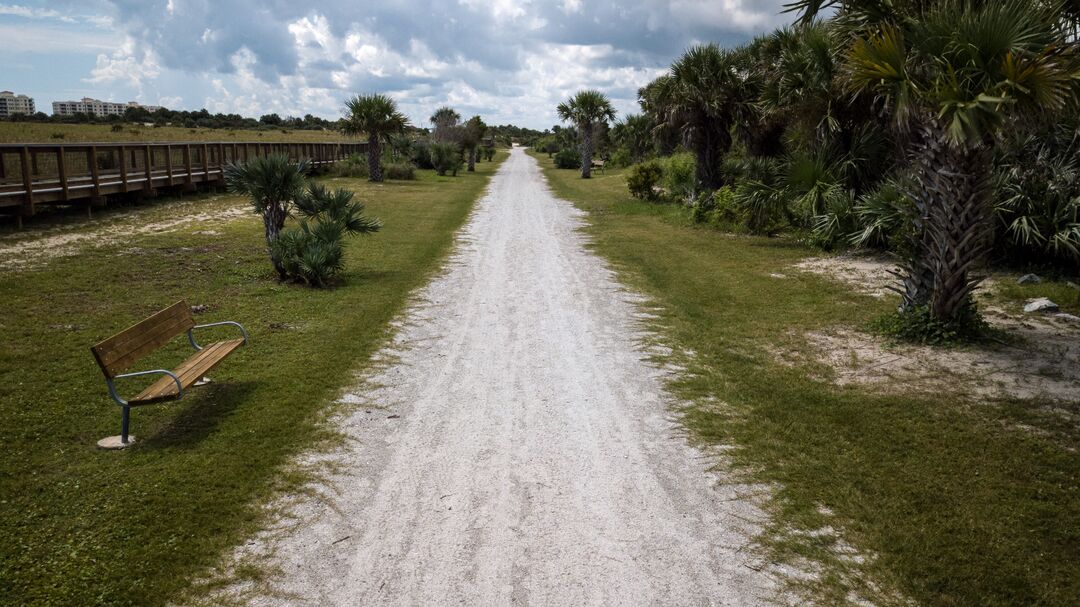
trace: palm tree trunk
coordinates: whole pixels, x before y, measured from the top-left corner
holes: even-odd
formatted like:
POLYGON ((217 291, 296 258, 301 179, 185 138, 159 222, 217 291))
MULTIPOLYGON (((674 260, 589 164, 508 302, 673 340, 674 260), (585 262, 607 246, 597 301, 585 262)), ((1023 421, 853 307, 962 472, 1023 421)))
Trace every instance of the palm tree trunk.
POLYGON ((581 136, 581 176, 586 179, 591 178, 592 155, 593 153, 592 128, 592 124, 580 124, 579 129, 581 136))
POLYGON ((284 225, 286 215, 283 207, 278 201, 268 201, 263 208, 263 214, 264 230, 267 247, 267 252, 273 267, 278 274, 280 279, 284 280, 287 277, 283 266, 275 254, 273 248, 273 244, 278 237, 284 225))
POLYGON ((467 172, 475 172, 475 164, 476 160, 477 148, 473 147, 468 150, 468 163, 467 172))
POLYGON ((972 293, 984 277, 973 277, 973 273, 985 259, 992 244, 992 212, 989 196, 991 184, 989 147, 984 145, 956 146, 950 144, 944 139, 945 128, 932 122, 921 134, 921 140, 916 149, 914 190, 912 194, 916 212, 915 225, 918 245, 908 263, 902 311, 929 304, 932 319, 945 322, 958 320, 973 304, 972 293))
POLYGON ((369 135, 368 148, 368 158, 369 180, 373 182, 379 182, 383 181, 380 161, 381 157, 381 143, 377 133, 373 133, 369 135))
POLYGON ((732 144, 732 140, 727 124, 702 116, 694 133, 692 143, 695 151, 697 180, 702 187, 707 190, 716 190, 724 185, 720 167, 723 155, 728 152, 732 144))

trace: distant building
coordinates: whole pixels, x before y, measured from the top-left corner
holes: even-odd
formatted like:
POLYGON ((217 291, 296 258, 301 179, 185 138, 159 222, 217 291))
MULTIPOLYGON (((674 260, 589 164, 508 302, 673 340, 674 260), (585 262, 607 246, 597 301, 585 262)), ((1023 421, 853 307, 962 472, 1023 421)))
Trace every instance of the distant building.
POLYGON ((158 110, 161 106, 145 106, 133 101, 125 103, 108 102, 90 98, 84 98, 80 101, 57 101, 52 103, 53 115, 70 116, 79 113, 93 115, 99 117, 122 116, 128 108, 142 108, 150 112, 158 110))
POLYGON ((0 118, 7 118, 15 114, 19 114, 30 115, 35 113, 35 103, 33 99, 25 95, 17 95, 11 91, 0 91, 0 118))

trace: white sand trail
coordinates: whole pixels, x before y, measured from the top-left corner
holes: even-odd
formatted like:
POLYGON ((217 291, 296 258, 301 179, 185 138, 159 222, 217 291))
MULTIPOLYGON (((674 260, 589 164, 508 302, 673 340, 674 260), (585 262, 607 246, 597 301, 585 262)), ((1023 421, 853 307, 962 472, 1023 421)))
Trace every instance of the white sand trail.
POLYGON ((646 362, 636 298, 621 288, 603 262, 587 250, 579 211, 550 194, 536 161, 517 148, 499 170, 467 226, 449 268, 420 293, 420 302, 409 311, 381 370, 349 395, 340 428, 351 440, 328 457, 342 466, 325 481, 324 498, 301 498, 291 504, 292 518, 255 538, 243 552, 268 555, 283 573, 249 602, 276 605, 761 605, 775 597, 779 583, 747 545, 762 515, 741 486, 726 483, 708 469, 712 459, 689 445, 671 418, 662 370, 646 362))

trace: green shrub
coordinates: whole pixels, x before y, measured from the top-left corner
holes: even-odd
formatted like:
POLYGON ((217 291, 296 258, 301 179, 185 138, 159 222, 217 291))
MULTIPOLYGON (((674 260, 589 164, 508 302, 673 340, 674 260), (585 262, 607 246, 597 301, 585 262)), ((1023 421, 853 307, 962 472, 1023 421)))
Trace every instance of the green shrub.
POLYGON ((1075 152, 1075 144, 1054 146, 1054 139, 1047 137, 1039 139, 1033 137, 1017 147, 1017 151, 999 161, 995 183, 998 247, 1005 250, 1012 258, 1037 261, 1054 260, 1065 266, 1080 267, 1080 161, 1075 152))
POLYGON ((825 197, 823 201, 825 206, 823 212, 813 217, 809 241, 811 245, 831 250, 849 244, 851 240, 851 234, 855 232, 858 226, 853 197, 850 192, 837 188, 837 192, 825 197))
POLYGON ((432 162, 430 144, 425 141, 421 141, 415 143, 411 150, 411 158, 412 162, 417 168, 430 170, 435 168, 432 162))
POLYGON ((659 161, 655 160, 651 160, 632 166, 627 176, 627 185, 632 196, 645 200, 654 200, 658 198, 657 188, 663 176, 663 170, 659 161))
POLYGON ((704 223, 729 230, 738 231, 744 230, 747 219, 746 213, 736 204, 734 190, 729 186, 724 186, 711 194, 705 193, 696 197, 691 209, 691 218, 696 223, 704 223))
POLYGON ((620 147, 613 152, 608 162, 612 168, 620 168, 627 167, 634 163, 630 151, 626 148, 620 147))
POLYGON ((581 156, 577 150, 570 148, 558 150, 554 157, 554 163, 556 168, 565 169, 580 169, 582 162, 581 156))
POLYGON ((355 153, 349 155, 344 159, 334 164, 331 173, 338 177, 367 179, 369 175, 366 157, 355 153))
POLYGON ((487 147, 483 148, 483 155, 486 161, 492 161, 496 151, 494 146, 490 146, 492 147, 487 147))
POLYGON ((550 137, 545 137, 539 140, 538 147, 539 151, 546 152, 549 158, 554 154, 560 151, 561 148, 558 142, 554 138, 549 136, 550 137))
POLYGON ((905 312, 893 312, 875 321, 873 328, 886 335, 904 341, 936 345, 986 341, 990 339, 1000 340, 1009 337, 1001 331, 993 329, 979 314, 976 305, 972 303, 958 313, 955 318, 948 321, 937 320, 932 317, 928 306, 920 306, 905 312))
POLYGON ((442 143, 435 143, 430 145, 431 162, 438 175, 445 175, 449 172, 456 176, 458 170, 460 170, 463 164, 459 148, 454 144, 442 143))
POLYGON ((122 132, 124 129, 123 125, 119 124, 113 124, 111 128, 111 132, 122 132))
POLYGON ((855 211, 859 229, 851 236, 851 243, 858 246, 871 246, 884 248, 900 246, 903 241, 903 232, 910 228, 910 211, 913 207, 896 181, 889 179, 874 190, 860 197, 855 206, 855 211))
POLYGON ((765 181, 751 179, 739 183, 735 191, 735 203, 746 218, 746 226, 751 233, 761 235, 774 235, 789 224, 788 217, 788 203, 783 189, 765 181))
POLYGON ((51 138, 54 139, 64 139, 66 135, 62 132, 55 132, 51 134, 51 138))
POLYGON ((684 201, 692 198, 697 189, 696 166, 696 161, 693 155, 689 153, 679 153, 663 159, 662 164, 663 175, 661 183, 670 198, 677 201, 684 201))
POLYGON ((383 172, 384 178, 394 180, 412 180, 416 179, 414 171, 414 166, 410 163, 401 162, 403 163, 388 163, 383 166, 383 172))
POLYGON ((362 203, 353 200, 354 193, 345 189, 330 190, 318 183, 310 186, 306 194, 295 201, 296 208, 301 217, 298 226, 283 230, 271 245, 272 254, 278 259, 287 278, 314 287, 326 287, 334 282, 344 267, 344 238, 348 235, 374 233, 382 227, 378 220, 363 215, 364 207, 362 203))

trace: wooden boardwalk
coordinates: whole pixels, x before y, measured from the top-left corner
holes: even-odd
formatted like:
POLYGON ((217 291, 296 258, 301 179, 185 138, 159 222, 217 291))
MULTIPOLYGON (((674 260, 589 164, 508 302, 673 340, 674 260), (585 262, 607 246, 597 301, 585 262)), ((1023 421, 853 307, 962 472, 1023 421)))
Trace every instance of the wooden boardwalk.
POLYGON ((307 158, 316 166, 328 165, 355 153, 366 153, 366 143, 334 143, 188 142, 153 143, 134 142, 126 143, 31 144, 0 144, 0 213, 15 216, 21 227, 22 218, 33 216, 39 204, 85 204, 89 208, 103 206, 110 195, 129 194, 154 195, 158 189, 180 187, 190 190, 201 184, 223 183, 225 166, 229 163, 274 153, 284 153, 294 160, 307 158))

